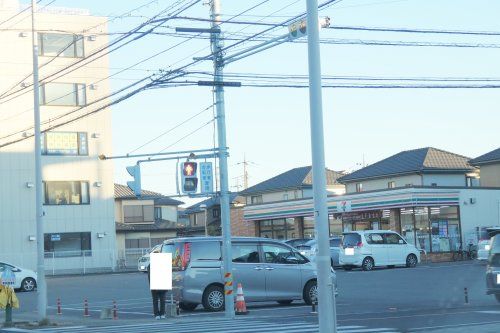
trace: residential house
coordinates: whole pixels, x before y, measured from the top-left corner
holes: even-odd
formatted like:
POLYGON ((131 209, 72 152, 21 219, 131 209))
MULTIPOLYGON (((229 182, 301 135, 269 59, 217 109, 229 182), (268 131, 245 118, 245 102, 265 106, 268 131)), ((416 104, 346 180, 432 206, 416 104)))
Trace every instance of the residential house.
MULTIPOLYGON (((186 208, 182 214, 187 216, 188 222, 184 230, 179 229, 179 236, 199 236, 203 235, 216 236, 221 235, 221 219, 220 197, 209 198, 186 208)), ((243 210, 244 202, 240 196, 235 193, 231 193, 230 198, 230 212, 231 234, 234 236, 255 236, 255 229, 253 223, 250 223, 248 227, 243 220, 243 210)))
POLYGON ((141 252, 163 242, 166 239, 177 237, 178 219, 178 208, 183 202, 166 197, 159 193, 145 190, 142 190, 141 198, 136 197, 129 187, 115 183, 115 208, 116 230, 117 247, 118 259, 123 259, 126 253, 137 252, 138 248, 141 252))
POLYGON ((405 151, 401 152, 368 166, 353 172, 340 178, 339 181, 345 184, 347 193, 363 192, 391 188, 417 186, 479 186, 479 173, 477 168, 469 164, 469 158, 464 156, 431 147, 405 151))
POLYGON ((480 168, 480 185, 484 187, 500 187, 500 148, 492 151, 478 157, 469 161, 469 163, 475 166, 480 168))

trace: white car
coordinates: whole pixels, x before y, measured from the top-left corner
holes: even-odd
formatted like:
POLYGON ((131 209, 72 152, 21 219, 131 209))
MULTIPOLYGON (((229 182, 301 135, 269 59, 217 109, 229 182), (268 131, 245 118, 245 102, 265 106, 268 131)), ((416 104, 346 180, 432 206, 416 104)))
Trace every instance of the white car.
POLYGON ((491 237, 489 233, 489 232, 493 232, 496 230, 500 231, 500 227, 481 227, 480 235, 480 238, 478 242, 477 251, 477 259, 486 261, 488 259, 491 247, 491 237))
POLYGON ((148 253, 138 259, 138 270, 142 272, 147 272, 148 268, 150 264, 150 254, 153 253, 159 253, 161 250, 161 245, 163 244, 159 244, 155 246, 154 246, 148 253))
POLYGON ((420 261, 420 251, 413 245, 406 242, 398 233, 387 230, 372 230, 368 231, 356 231, 344 233, 340 250, 339 263, 345 270, 350 270, 354 267, 360 267, 364 270, 368 271, 377 266, 390 266, 403 265, 407 267, 415 267, 420 261))
POLYGON ((32 291, 36 289, 37 283, 37 275, 34 271, 18 267, 14 265, 4 262, 0 262, 0 277, 4 285, 9 285, 15 289, 20 289, 24 291, 32 291))

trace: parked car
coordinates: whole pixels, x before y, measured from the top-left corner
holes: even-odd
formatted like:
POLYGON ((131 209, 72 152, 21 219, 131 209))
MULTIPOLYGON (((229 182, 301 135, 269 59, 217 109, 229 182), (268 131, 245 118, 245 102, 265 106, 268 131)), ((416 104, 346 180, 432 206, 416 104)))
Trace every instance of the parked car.
POLYGON ((500 228, 492 228, 488 230, 491 237, 491 246, 487 263, 486 276, 487 294, 494 295, 497 301, 500 302, 500 228))
MULTIPOLYGON (((266 238, 242 237, 232 238, 233 285, 242 284, 246 302, 275 301, 281 304, 289 304, 295 300, 303 300, 309 305, 317 297, 316 270, 307 258, 291 247, 279 241, 266 238)), ((183 310, 194 310, 200 303, 207 311, 219 311, 224 309, 224 290, 223 267, 221 251, 222 241, 221 237, 194 237, 192 238, 182 238, 165 241, 161 251, 165 253, 172 253, 173 278, 173 293, 183 310)), ((336 277, 333 269, 330 275, 336 287, 336 277)))
POLYGON ((4 262, 0 262, 0 276, 3 284, 9 285, 15 289, 19 289, 23 291, 32 291, 36 289, 37 283, 37 275, 34 271, 26 269, 4 262))
POLYGON ((486 261, 488 258, 491 247, 491 243, 490 242, 491 238, 490 234, 487 230, 492 230, 496 228, 500 230, 500 227, 481 227, 478 233, 479 233, 478 238, 479 238, 478 242, 477 251, 477 259, 486 261))
POLYGON ((311 241, 311 238, 295 238, 291 239, 283 241, 283 243, 287 244, 295 248, 297 248, 310 241, 311 241))
POLYGON ((369 231, 356 231, 344 233, 343 235, 339 259, 340 265, 346 270, 350 270, 354 267, 360 267, 364 270, 368 271, 377 266, 389 266, 404 265, 407 267, 415 267, 420 260, 420 251, 413 245, 408 243, 396 232, 384 230, 371 230, 369 231))
MULTIPOLYGON (((306 243, 297 247, 300 253, 304 255, 314 262, 317 254, 318 253, 317 242, 314 238, 306 243)), ((339 266, 339 257, 341 238, 339 237, 332 237, 329 241, 331 261, 331 267, 339 266)))
POLYGON ((159 244, 150 249, 148 253, 138 259, 138 270, 142 272, 147 273, 149 265, 150 265, 150 254, 153 253, 158 253, 162 250, 161 249, 162 244, 159 244))

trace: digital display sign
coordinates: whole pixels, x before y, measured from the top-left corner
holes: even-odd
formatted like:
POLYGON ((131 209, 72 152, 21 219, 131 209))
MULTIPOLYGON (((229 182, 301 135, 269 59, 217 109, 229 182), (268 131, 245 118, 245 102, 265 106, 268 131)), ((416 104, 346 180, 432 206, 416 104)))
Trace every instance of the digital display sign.
POLYGON ((87 155, 88 153, 87 134, 80 132, 46 132, 42 137, 42 150, 45 155, 87 155))

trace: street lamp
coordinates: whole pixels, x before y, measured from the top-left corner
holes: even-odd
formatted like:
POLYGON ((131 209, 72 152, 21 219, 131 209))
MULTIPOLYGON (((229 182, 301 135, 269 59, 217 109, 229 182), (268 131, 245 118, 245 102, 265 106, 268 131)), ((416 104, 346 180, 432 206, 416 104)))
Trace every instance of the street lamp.
POLYGON ((204 211, 205 223, 204 222, 205 226, 205 235, 206 237, 208 236, 207 221, 208 223, 207 218, 207 208, 206 204, 201 204, 199 207, 200 209, 204 211))

